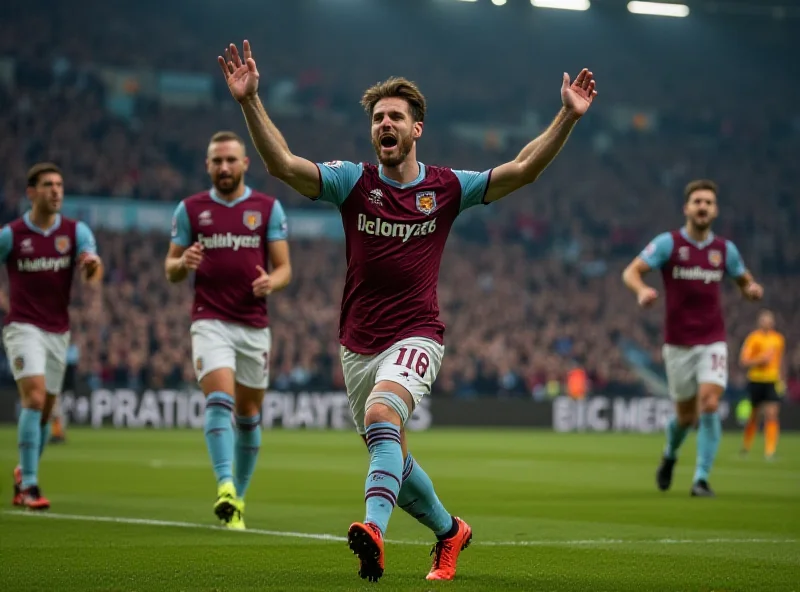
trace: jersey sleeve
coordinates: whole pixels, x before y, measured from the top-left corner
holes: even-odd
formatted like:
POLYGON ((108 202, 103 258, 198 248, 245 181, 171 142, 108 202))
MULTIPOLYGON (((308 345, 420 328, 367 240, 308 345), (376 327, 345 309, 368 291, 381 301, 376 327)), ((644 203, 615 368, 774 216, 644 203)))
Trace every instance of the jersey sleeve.
POLYGON ((97 254, 97 247, 95 238, 89 226, 80 220, 76 225, 76 237, 78 256, 84 253, 97 254))
POLYGON ((189 247, 191 243, 191 228, 190 223, 184 202, 182 200, 175 209, 172 220, 171 237, 171 242, 181 247, 189 247))
POLYGON ((738 278, 742 276, 746 273, 746 269, 738 248, 730 241, 726 241, 726 270, 728 274, 734 278, 738 278))
POLYGON ((10 226, 6 224, 0 231, 0 263, 5 263, 7 260, 13 246, 13 232, 10 226))
POLYGON ((363 173, 363 164, 357 164, 346 161, 329 161, 331 162, 317 163, 321 177, 321 194, 317 199, 328 202, 340 207, 353 189, 363 173))
POLYGON ((461 186, 461 199, 459 213, 471 207, 482 204, 487 190, 491 175, 491 170, 480 172, 460 170, 453 170, 461 186))
POLYGON ((288 221, 284 210, 280 202, 276 200, 273 205, 272 209, 266 230, 266 237, 267 241, 279 241, 288 239, 288 221))
POLYGON ((657 269, 662 267, 669 259, 672 253, 674 244, 674 240, 671 233, 665 232, 655 237, 642 251, 638 256, 652 269, 657 269))

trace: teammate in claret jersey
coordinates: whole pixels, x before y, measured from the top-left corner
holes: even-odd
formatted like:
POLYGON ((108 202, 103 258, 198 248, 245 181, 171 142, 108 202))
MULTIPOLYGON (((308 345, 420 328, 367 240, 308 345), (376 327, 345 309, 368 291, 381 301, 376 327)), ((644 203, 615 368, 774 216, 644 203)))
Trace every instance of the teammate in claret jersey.
POLYGON ((49 417, 63 384, 66 369, 70 330, 69 307, 74 271, 79 268, 86 283, 97 284, 102 278, 102 263, 97 254, 94 236, 86 224, 60 215, 64 194, 63 176, 59 168, 51 163, 39 163, 31 168, 27 177, 27 195, 33 207, 20 218, 3 227, 0 233, 0 261, 6 264, 9 277, 9 308, 2 334, 4 347, 21 397, 21 410, 18 420, 19 465, 14 470, 14 505, 36 510, 48 509, 51 503, 42 495, 38 477, 39 459, 49 438, 49 417))
POLYGON ((217 484, 217 496, 213 512, 225 526, 232 529, 244 529, 244 497, 253 475, 261 444, 260 412, 265 391, 268 385, 271 336, 266 297, 288 285, 291 276, 287 220, 280 201, 246 186, 244 176, 249 164, 242 139, 232 132, 219 132, 210 139, 206 162, 213 188, 185 199, 177 206, 173 219, 171 242, 165 263, 166 276, 170 282, 181 282, 194 272, 194 300, 192 306, 191 342, 194 366, 199 384, 206 397, 204 420, 205 438, 217 484), (232 413, 235 418, 235 430, 231 420, 232 413))
POLYGON ((695 180, 686 186, 684 211, 686 222, 684 228, 663 233, 654 238, 623 272, 623 279, 628 288, 636 294, 639 306, 650 307, 658 297, 657 291, 643 282, 642 275, 652 269, 661 269, 666 297, 665 333, 663 353, 670 395, 675 403, 676 415, 667 425, 667 443, 656 476, 657 486, 662 492, 670 488, 678 451, 690 428, 698 424, 696 467, 690 492, 692 496, 709 497, 715 495, 709 484, 709 477, 721 439, 721 422, 718 412, 719 402, 727 385, 728 373, 728 352, 721 297, 721 283, 726 273, 734 279, 747 300, 760 300, 764 291, 746 268, 738 250, 732 242, 716 235, 711 230, 712 223, 718 214, 716 183, 708 180, 695 180))
POLYGON ((366 90, 361 101, 368 115, 377 164, 335 161, 315 163, 294 155, 266 113, 257 93, 259 76, 249 43, 245 40, 242 57, 232 44, 218 60, 232 94, 242 107, 252 139, 270 174, 309 198, 334 204, 341 214, 345 234, 347 267, 340 321, 341 360, 355 427, 367 444, 370 461, 365 487, 366 519, 349 526, 348 544, 359 559, 359 576, 376 581, 384 572, 384 537, 392 511, 396 505, 428 527, 437 538, 429 580, 453 579, 459 552, 469 544, 473 533, 468 523, 450 514, 436 495, 431 480, 408 451, 403 425, 423 396, 429 394, 443 359, 445 327, 440 320, 436 288, 443 249, 452 224, 460 213, 473 206, 491 203, 534 181, 559 152, 579 118, 587 111, 596 95, 593 73, 583 69, 574 82, 564 73, 561 89, 562 108, 547 130, 525 147, 515 160, 479 173, 423 164, 417 160, 417 143, 423 133, 426 103, 417 86, 404 78, 391 78, 366 90))

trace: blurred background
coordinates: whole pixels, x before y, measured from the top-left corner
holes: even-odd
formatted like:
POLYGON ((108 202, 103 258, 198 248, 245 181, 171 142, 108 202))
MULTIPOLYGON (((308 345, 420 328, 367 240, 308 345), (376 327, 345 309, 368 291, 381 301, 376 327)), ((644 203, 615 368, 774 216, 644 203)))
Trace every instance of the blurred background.
MULTIPOLYGON (((695 1, 688 19, 630 14, 623 0, 593 0, 588 11, 564 11, 535 7, 527 0, 305 0, 264 2, 40 1, 33 4, 9 0, 0 27, 0 222, 8 222, 26 209, 25 172, 35 161, 52 160, 64 169, 67 196, 64 213, 86 220, 95 232, 107 272, 101 300, 90 301, 76 284, 67 390, 89 392, 99 389, 196 389, 188 334, 191 287, 167 284, 162 274, 172 211, 179 200, 210 185, 203 162, 209 137, 226 128, 248 137, 241 113, 224 85, 215 60, 227 43, 251 40, 261 75, 261 97, 294 152, 313 160, 373 160, 366 118, 358 103, 364 87, 394 74, 416 80, 428 99, 429 110, 418 153, 422 162, 482 171, 511 158, 547 125, 558 109, 561 74, 591 67, 598 81, 599 98, 560 155, 535 184, 493 206, 469 210, 457 223, 445 252, 439 290, 448 353, 435 387, 435 397, 532 399, 663 396, 665 385, 660 351, 663 307, 641 312, 619 278, 622 269, 655 234, 682 225, 683 184, 707 176, 720 184, 718 233, 734 241, 766 293, 764 305, 772 309, 787 340, 787 401, 800 402, 800 165, 800 88, 795 63, 800 51, 800 16, 795 3, 695 1)), ((248 140, 251 163, 247 184, 280 198, 289 218, 294 279, 288 290, 269 298, 273 326, 272 389, 279 391, 341 391, 344 387, 338 360, 337 322, 345 265, 341 226, 336 209, 309 201, 269 177, 248 140)), ((724 295, 731 351, 729 400, 739 401, 745 381, 735 362, 745 335, 754 328, 759 306, 743 302, 730 281, 724 295)), ((0 359, 0 384, 14 387, 6 358, 0 359)))

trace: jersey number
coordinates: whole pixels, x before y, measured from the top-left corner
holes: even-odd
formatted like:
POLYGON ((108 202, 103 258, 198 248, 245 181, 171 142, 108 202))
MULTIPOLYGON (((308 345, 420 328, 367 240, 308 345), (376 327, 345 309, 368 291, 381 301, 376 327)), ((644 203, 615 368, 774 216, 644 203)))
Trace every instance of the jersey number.
POLYGON ((416 348, 412 348, 409 353, 407 360, 405 360, 408 349, 402 346, 399 351, 399 355, 394 365, 406 366, 405 367, 411 370, 416 358, 416 363, 413 369, 420 377, 424 377, 430 364, 430 360, 427 354, 423 351, 421 351, 416 348))
POLYGON ((726 354, 719 354, 713 353, 711 357, 712 359, 712 371, 720 371, 726 369, 726 354))

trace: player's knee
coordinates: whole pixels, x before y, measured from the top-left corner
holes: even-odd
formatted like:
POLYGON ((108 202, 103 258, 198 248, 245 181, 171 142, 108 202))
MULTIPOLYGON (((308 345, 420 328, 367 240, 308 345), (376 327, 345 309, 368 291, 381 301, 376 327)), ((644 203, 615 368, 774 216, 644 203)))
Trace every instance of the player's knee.
POLYGON ((709 395, 700 398, 700 413, 713 413, 717 412, 719 405, 719 396, 709 395))
POLYGON ((401 396, 395 393, 375 391, 368 396, 365 408, 365 425, 370 425, 375 423, 388 422, 402 427, 408 419, 410 414, 408 406, 401 396))
POLYGON ((31 387, 24 390, 22 396, 22 407, 44 412, 47 398, 45 390, 42 388, 31 387))
POLYGON ((391 407, 382 403, 373 403, 367 410, 365 414, 365 425, 368 426, 377 423, 383 423, 388 422, 399 426, 403 423, 398 413, 391 407))

